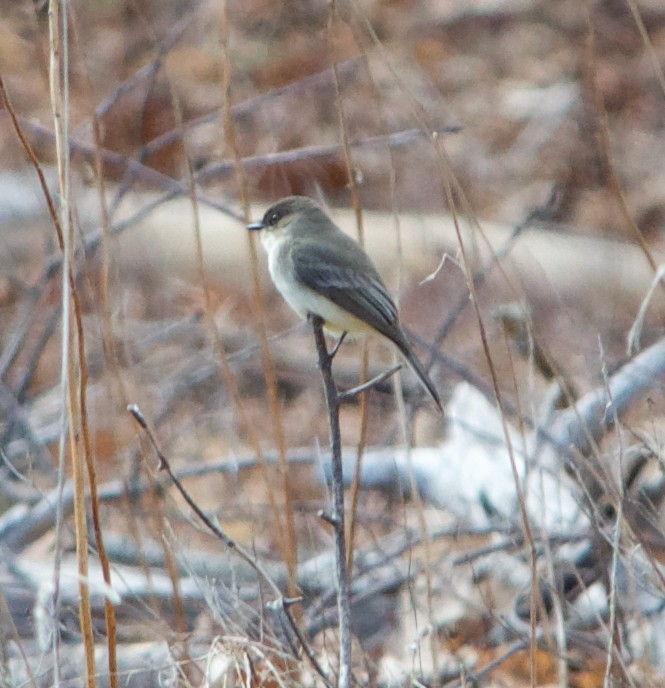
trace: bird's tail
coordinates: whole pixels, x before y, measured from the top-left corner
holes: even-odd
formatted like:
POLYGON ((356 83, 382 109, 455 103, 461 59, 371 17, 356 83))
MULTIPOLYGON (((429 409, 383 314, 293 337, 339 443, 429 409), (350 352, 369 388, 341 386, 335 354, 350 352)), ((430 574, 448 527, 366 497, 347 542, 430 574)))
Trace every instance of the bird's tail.
POLYGON ((440 412, 443 413, 442 403, 438 393, 422 364, 413 351, 410 345, 405 339, 396 343, 408 365, 418 378, 422 385, 431 397, 437 406, 440 412))

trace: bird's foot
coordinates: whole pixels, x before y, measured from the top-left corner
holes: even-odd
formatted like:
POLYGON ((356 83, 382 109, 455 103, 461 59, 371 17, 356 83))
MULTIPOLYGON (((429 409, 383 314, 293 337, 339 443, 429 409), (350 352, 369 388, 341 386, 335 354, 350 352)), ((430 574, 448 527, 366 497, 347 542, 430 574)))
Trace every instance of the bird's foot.
MULTIPOLYGON (((309 313, 307 317, 308 320, 312 326, 318 343, 317 346, 322 347, 325 352, 325 357, 324 361, 327 366, 330 367, 334 358, 347 335, 347 331, 343 332, 333 347, 332 350, 328 351, 323 328, 325 323, 324 319, 315 314, 309 313)), ((320 363, 322 353, 320 348, 320 363)))

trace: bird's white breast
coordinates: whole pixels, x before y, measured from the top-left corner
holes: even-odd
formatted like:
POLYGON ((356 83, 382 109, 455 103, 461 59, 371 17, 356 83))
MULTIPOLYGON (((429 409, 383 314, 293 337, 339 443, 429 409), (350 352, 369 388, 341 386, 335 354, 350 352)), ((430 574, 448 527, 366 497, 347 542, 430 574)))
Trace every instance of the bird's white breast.
POLYGON ((318 315, 324 320, 326 325, 325 329, 332 334, 340 335, 344 331, 351 335, 368 333, 373 331, 366 324, 335 304, 327 298, 316 293, 299 282, 294 275, 292 263, 283 253, 285 247, 284 243, 289 238, 284 234, 274 230, 270 232, 264 231, 261 241, 268 255, 268 266, 271 277, 276 287, 289 306, 301 317, 305 319, 311 314, 318 315))

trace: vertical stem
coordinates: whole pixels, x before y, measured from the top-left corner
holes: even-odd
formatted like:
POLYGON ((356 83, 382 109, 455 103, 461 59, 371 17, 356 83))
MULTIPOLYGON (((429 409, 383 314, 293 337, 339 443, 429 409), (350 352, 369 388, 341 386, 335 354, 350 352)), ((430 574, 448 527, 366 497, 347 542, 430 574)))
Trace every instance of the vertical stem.
POLYGON ((60 623, 61 601, 60 579, 62 550, 62 523, 63 519, 62 496, 66 479, 65 470, 65 455, 67 442, 68 424, 67 410, 70 361, 70 283, 69 279, 71 259, 69 221, 69 165, 67 89, 63 84, 63 75, 69 74, 66 54, 67 40, 61 36, 67 25, 67 20, 62 21, 62 15, 66 10, 59 0, 49 0, 49 35, 50 57, 49 67, 50 95, 54 124, 59 182, 62 229, 60 222, 56 223, 59 242, 63 251, 61 304, 62 310, 62 334, 60 372, 60 389, 61 423, 58 447, 58 499, 55 522, 55 548, 51 618, 53 632, 52 643, 54 665, 53 686, 57 688, 61 685, 60 662, 60 623))
POLYGON ((346 550, 344 508, 344 491, 339 414, 340 401, 332 374, 332 357, 328 352, 323 331, 323 320, 317 316, 309 316, 313 329, 328 410, 331 453, 332 481, 332 512, 329 519, 334 529, 335 539, 335 557, 337 588, 338 624, 340 646, 339 655, 339 663, 338 688, 346 688, 350 687, 351 667, 351 647, 349 573, 346 564, 346 550))
MULTIPOLYGON (((279 545, 288 570, 288 596, 298 597, 297 570, 297 562, 298 550, 287 458, 287 443, 274 365, 269 348, 265 314, 266 309, 260 284, 257 251, 256 244, 251 232, 246 232, 250 263, 257 328, 260 339, 262 359, 274 435, 279 459, 277 468, 282 490, 282 503, 278 504, 270 480, 268 484, 268 495, 275 522, 279 525, 278 530, 281 535, 279 545)), ((245 214, 245 223, 249 222, 248 185, 237 138, 232 106, 231 75, 230 31, 228 12, 228 0, 222 2, 221 25, 221 42, 223 53, 223 70, 224 104, 222 109, 225 141, 232 153, 239 194, 245 214)), ((264 463, 265 476, 268 476, 267 464, 264 463)), ((258 456, 263 458, 259 447, 258 456)), ((299 616, 298 607, 294 612, 299 616)))

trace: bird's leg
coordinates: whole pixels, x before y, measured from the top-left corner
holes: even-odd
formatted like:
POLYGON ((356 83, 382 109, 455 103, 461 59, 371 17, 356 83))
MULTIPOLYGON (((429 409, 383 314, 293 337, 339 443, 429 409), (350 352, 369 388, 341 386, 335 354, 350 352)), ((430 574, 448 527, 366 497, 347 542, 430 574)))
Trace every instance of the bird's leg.
MULTIPOLYGON (((326 345, 325 349, 328 363, 331 363, 347 335, 347 331, 344 331, 336 342, 331 351, 328 352, 326 345)), ((310 312, 307 317, 307 319, 314 328, 316 333, 317 327, 323 334, 323 328, 325 321, 319 316, 310 312)))
POLYGON ((312 313, 307 313, 307 321, 311 324, 314 334, 319 360, 319 368, 323 370, 324 366, 330 369, 332 360, 328 350, 324 332, 323 329, 324 320, 319 316, 312 313))
POLYGON ((331 359, 336 355, 340 347, 344 341, 347 335, 347 331, 344 331, 339 338, 336 343, 329 355, 331 359))

